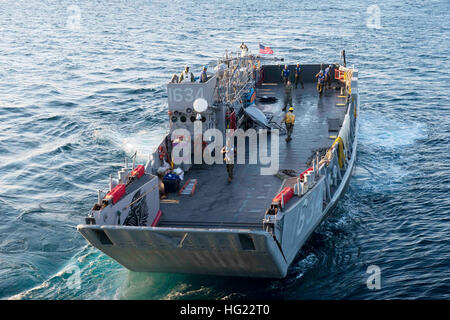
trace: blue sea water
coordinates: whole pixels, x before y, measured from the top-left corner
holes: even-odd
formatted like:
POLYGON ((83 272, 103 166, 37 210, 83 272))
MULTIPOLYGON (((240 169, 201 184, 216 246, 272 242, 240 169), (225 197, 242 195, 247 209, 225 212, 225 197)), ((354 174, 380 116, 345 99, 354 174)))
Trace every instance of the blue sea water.
POLYGON ((450 4, 448 0, 424 1, 269 1, 265 0, 149 1, 102 0, 88 1, 21 1, 1 0, 0 13, 0 299, 414 299, 450 299, 450 85, 449 66, 450 4), (107 186, 109 174, 117 170, 125 157, 137 151, 142 162, 167 128, 166 84, 172 73, 179 72, 187 62, 194 71, 222 54, 226 49, 236 49, 243 40, 254 53, 261 42, 291 63, 339 62, 339 51, 346 48, 348 64, 358 67, 361 104, 361 128, 356 168, 347 193, 329 219, 324 222, 296 258, 284 280, 269 280, 165 274, 131 273, 87 243, 76 230, 96 199, 96 190, 107 186), (375 264, 381 269, 381 290, 369 290, 367 267, 375 264), (69 280, 75 271, 80 272, 81 284, 74 287, 69 280))

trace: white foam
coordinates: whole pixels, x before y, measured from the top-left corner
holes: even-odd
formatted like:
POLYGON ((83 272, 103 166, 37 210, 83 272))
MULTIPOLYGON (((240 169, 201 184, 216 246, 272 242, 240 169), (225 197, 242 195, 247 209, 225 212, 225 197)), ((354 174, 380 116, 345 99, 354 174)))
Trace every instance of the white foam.
POLYGON ((166 128, 155 128, 151 130, 141 130, 135 133, 124 134, 119 132, 115 132, 109 129, 95 130, 94 135, 96 138, 105 140, 111 143, 116 147, 123 150, 126 154, 130 156, 137 152, 137 161, 146 161, 149 154, 153 153, 167 133, 166 128))
POLYGON ((427 133, 427 129, 424 123, 407 121, 402 119, 396 119, 390 118, 380 115, 380 113, 367 113, 362 116, 361 121, 360 140, 362 144, 366 144, 370 146, 377 146, 389 149, 407 146, 414 144, 416 140, 425 138, 427 133))

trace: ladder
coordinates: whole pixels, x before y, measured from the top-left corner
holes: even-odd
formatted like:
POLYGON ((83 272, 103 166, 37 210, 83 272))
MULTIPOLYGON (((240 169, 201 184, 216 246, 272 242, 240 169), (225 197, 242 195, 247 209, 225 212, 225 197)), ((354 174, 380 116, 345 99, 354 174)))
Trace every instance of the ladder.
POLYGON ((187 181, 180 190, 179 193, 179 195, 190 195, 192 196, 194 194, 197 183, 197 179, 188 179, 187 181))

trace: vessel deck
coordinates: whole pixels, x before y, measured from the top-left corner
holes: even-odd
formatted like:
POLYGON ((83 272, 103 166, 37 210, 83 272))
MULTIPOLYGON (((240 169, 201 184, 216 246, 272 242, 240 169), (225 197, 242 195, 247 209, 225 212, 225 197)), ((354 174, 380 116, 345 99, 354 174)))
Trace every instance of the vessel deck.
MULTIPOLYGON (((276 176, 260 175, 260 165, 235 165, 233 182, 228 183, 226 165, 208 165, 194 166, 185 175, 185 179, 182 184, 190 178, 197 179, 198 183, 193 196, 181 196, 177 194, 169 194, 169 199, 178 200, 172 203, 161 203, 161 209, 163 213, 159 226, 164 227, 238 228, 253 229, 261 229, 263 217, 273 198, 279 191, 284 181, 276 176)), ((308 159, 320 148, 329 148, 334 140, 329 136, 336 136, 338 131, 328 131, 333 127, 337 130, 344 119, 346 106, 336 106, 345 102, 345 98, 340 97, 340 90, 327 90, 320 99, 314 83, 305 83, 305 89, 294 89, 293 96, 294 112, 296 119, 291 142, 285 143, 285 136, 280 135, 279 152, 280 169, 292 169, 299 173, 306 169, 308 159), (334 124, 330 119, 337 119, 334 124)), ((272 104, 262 104, 257 101, 257 106, 264 112, 273 112, 279 121, 283 116, 282 112, 284 92, 283 86, 279 84, 264 84, 257 88, 257 97, 265 96, 276 97, 277 101, 272 104)))

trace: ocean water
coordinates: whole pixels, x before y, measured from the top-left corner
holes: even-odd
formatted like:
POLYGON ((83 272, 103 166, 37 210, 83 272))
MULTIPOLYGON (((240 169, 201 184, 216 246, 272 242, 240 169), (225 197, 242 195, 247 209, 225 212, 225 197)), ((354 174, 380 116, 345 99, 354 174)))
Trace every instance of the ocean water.
POLYGON ((450 299, 450 85, 449 66, 450 4, 448 0, 426 1, 279 1, 178 1, 129 1, 121 0, 72 1, 2 0, 0 12, 0 261, 0 299, 402 299, 450 299), (261 42, 291 63, 339 62, 339 51, 346 48, 348 64, 358 66, 361 104, 361 127, 356 168, 347 193, 329 219, 324 222, 297 256, 284 280, 269 280, 165 274, 131 273, 87 243, 76 230, 96 199, 96 190, 106 187, 109 175, 117 170, 125 158, 138 150, 139 160, 143 162, 167 128, 166 82, 188 62, 193 71, 222 55, 226 49, 236 49, 243 40, 254 53, 261 42), (369 291, 367 267, 377 265, 381 272, 381 289, 369 291), (71 274, 80 274, 81 285, 73 285, 71 274))

